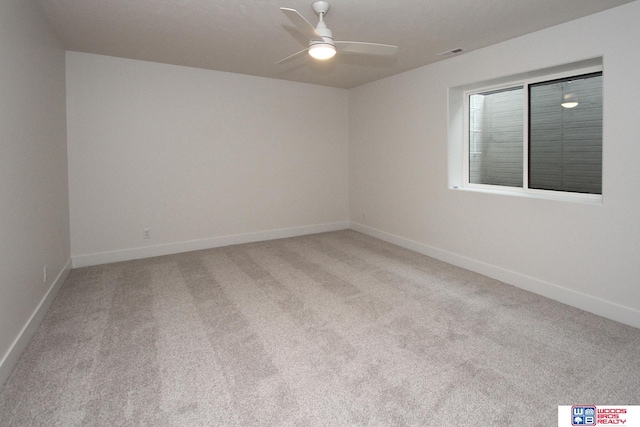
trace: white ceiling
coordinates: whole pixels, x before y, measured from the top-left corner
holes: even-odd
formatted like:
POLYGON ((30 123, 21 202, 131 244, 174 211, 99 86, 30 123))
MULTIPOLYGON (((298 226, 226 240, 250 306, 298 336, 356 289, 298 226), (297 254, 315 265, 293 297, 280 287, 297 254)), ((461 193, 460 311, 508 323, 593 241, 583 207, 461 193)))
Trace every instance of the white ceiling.
POLYGON ((311 0, 37 0, 67 50, 85 52, 245 74, 345 88, 349 88, 415 68, 443 59, 439 53, 461 47, 467 52, 633 1, 630 0, 333 0, 325 20, 337 40, 363 41, 399 45, 398 54, 392 58, 342 54, 326 62, 316 62, 306 55, 279 65, 275 62, 306 47, 308 40, 301 36, 278 7, 295 8, 315 25, 318 19, 311 8, 311 0))

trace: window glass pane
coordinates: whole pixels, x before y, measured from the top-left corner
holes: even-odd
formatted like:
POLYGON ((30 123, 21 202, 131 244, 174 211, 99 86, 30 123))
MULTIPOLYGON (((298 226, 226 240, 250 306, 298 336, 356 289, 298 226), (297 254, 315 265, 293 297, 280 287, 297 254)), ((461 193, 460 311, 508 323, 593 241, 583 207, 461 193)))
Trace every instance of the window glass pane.
POLYGON ((529 88, 530 115, 529 142, 529 188, 597 194, 601 194, 602 168, 602 74, 597 73, 573 78, 533 84, 529 88))
POLYGON ((523 183, 523 96, 524 92, 521 86, 507 89, 470 95, 469 102, 469 183, 507 186, 522 187, 523 183))

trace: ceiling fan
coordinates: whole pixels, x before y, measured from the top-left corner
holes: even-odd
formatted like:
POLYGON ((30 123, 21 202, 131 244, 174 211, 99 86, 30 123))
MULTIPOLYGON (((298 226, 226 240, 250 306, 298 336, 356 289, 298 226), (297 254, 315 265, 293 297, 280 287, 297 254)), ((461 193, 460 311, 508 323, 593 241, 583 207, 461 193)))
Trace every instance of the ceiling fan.
POLYGON ((324 17, 330 8, 330 4, 325 1, 315 1, 312 5, 313 10, 319 16, 319 21, 316 27, 309 23, 297 10, 288 8, 281 7, 280 9, 291 21, 299 31, 310 38, 309 46, 308 47, 285 58, 277 62, 276 65, 291 59, 307 52, 314 58, 321 60, 331 59, 336 53, 349 53, 390 56, 395 54, 398 48, 397 46, 382 44, 362 42, 344 41, 334 41, 332 32, 327 26, 324 21, 324 17))

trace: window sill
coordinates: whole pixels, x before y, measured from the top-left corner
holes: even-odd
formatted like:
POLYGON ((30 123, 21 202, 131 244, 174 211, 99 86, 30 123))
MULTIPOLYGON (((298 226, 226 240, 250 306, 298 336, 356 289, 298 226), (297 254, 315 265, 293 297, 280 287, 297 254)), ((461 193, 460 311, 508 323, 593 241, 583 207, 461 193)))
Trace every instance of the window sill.
POLYGON ((449 188, 458 191, 472 192, 507 196, 557 201, 579 203, 598 205, 603 205, 603 199, 602 195, 576 193, 553 191, 511 188, 502 188, 498 186, 454 186, 449 188))

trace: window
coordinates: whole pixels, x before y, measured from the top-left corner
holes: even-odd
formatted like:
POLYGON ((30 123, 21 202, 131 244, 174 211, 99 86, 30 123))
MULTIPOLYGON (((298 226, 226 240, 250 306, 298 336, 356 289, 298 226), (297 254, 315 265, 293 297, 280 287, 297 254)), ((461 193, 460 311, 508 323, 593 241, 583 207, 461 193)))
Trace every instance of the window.
POLYGON ((492 81, 450 89, 450 143, 449 158, 451 187, 551 198, 577 198, 600 201, 602 193, 602 163, 603 117, 602 103, 603 83, 601 58, 492 81), (458 169, 452 156, 463 160, 462 170, 458 169), (459 125, 465 127, 462 135, 456 130, 459 125), (461 172, 458 179, 456 169, 461 172))
POLYGON ((529 188, 595 194, 601 194, 602 182, 602 72, 570 78, 538 83, 529 86, 529 188))
POLYGON ((469 182, 475 184, 500 185, 504 186, 523 187, 523 157, 524 125, 523 114, 524 88, 520 86, 488 92, 469 94, 469 182))

